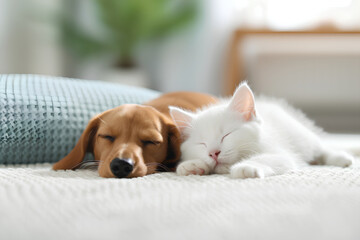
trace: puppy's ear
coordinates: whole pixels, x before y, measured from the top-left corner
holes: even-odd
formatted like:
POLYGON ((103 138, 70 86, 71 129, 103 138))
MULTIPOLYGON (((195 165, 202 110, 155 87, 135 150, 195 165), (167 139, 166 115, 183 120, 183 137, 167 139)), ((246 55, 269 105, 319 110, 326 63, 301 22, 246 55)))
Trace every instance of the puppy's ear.
POLYGON ((170 170, 174 171, 177 164, 180 158, 181 154, 180 150, 181 138, 179 130, 175 124, 169 123, 167 124, 168 132, 168 143, 167 154, 166 158, 162 164, 163 164, 169 168, 170 170))
POLYGON ((93 138, 95 135, 98 128, 99 123, 100 119, 98 114, 97 116, 91 119, 88 124, 86 128, 83 132, 80 138, 75 146, 69 154, 59 161, 53 165, 53 169, 55 170, 59 170, 72 169, 76 168, 81 161, 82 161, 84 157, 87 152, 92 152, 93 150, 93 138))

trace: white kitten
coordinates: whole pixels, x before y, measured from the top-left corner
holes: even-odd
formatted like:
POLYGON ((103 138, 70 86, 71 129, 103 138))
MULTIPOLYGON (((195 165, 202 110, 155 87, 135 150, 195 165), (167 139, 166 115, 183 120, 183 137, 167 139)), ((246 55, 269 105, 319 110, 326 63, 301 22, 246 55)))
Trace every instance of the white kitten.
POLYGON ((179 175, 221 173, 219 174, 229 173, 234 178, 252 178, 257 177, 261 178, 273 175, 282 174, 290 170, 303 166, 307 163, 314 163, 344 167, 351 165, 353 161, 353 157, 347 153, 333 150, 323 145, 319 137, 319 130, 302 113, 279 101, 264 99, 259 100, 255 103, 253 94, 247 84, 243 83, 237 89, 231 99, 223 100, 219 103, 194 113, 185 111, 175 107, 170 107, 170 112, 180 131, 185 141, 181 144, 182 158, 176 170, 179 175))

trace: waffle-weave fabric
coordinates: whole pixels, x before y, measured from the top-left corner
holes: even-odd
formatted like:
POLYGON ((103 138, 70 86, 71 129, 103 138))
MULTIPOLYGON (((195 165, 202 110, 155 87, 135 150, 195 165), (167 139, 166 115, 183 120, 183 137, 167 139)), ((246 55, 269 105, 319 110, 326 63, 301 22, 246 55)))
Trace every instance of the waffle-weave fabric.
POLYGON ((0 164, 26 164, 50 162, 56 162, 65 156, 74 146, 91 117, 98 113, 125 103, 141 103, 157 97, 159 93, 148 89, 139 88, 113 83, 65 78, 34 75, 0 75, 0 164))
POLYGON ((61 240, 65 239, 80 240, 146 239, 153 240, 217 240, 222 239, 231 240, 248 239, 305 240, 309 239, 326 240, 360 240, 360 169, 358 164, 350 168, 340 168, 324 166, 311 167, 282 175, 259 179, 231 179, 228 175, 192 176, 178 176, 174 173, 160 173, 132 179, 110 179, 100 178, 96 171, 83 170, 71 171, 51 171, 49 167, 33 166, 12 168, 0 166, 0 239, 6 240, 11 239, 61 240))

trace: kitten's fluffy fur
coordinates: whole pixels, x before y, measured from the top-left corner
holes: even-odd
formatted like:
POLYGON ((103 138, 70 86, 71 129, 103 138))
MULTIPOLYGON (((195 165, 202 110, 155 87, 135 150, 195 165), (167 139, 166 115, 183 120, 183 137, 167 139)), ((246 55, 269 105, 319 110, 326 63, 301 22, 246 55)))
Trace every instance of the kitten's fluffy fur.
POLYGON ((246 83, 242 83, 237 89, 231 99, 223 100, 219 103, 194 113, 188 112, 175 107, 170 107, 170 112, 185 140, 181 147, 182 159, 176 170, 179 175, 220 173, 221 174, 229 173, 234 178, 252 178, 257 177, 261 178, 273 175, 282 174, 290 170, 298 168, 307 163, 314 163, 344 167, 351 165, 353 161, 353 157, 347 153, 330 149, 322 144, 317 128, 300 112, 283 103, 275 100, 261 99, 255 103, 254 97, 252 92, 246 83))

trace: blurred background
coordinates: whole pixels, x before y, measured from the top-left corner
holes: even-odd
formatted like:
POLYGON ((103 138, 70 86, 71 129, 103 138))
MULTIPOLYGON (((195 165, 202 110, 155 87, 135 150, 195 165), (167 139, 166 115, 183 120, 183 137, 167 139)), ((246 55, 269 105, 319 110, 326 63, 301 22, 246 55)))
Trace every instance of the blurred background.
POLYGON ((326 130, 332 132, 360 133, 360 0, 153 0, 0 0, 0 74, 24 73, 52 75, 94 80, 109 81, 146 87, 165 92, 183 90, 206 92, 218 95, 229 95, 240 81, 247 79, 255 92, 285 98, 294 105, 300 108, 326 130))

